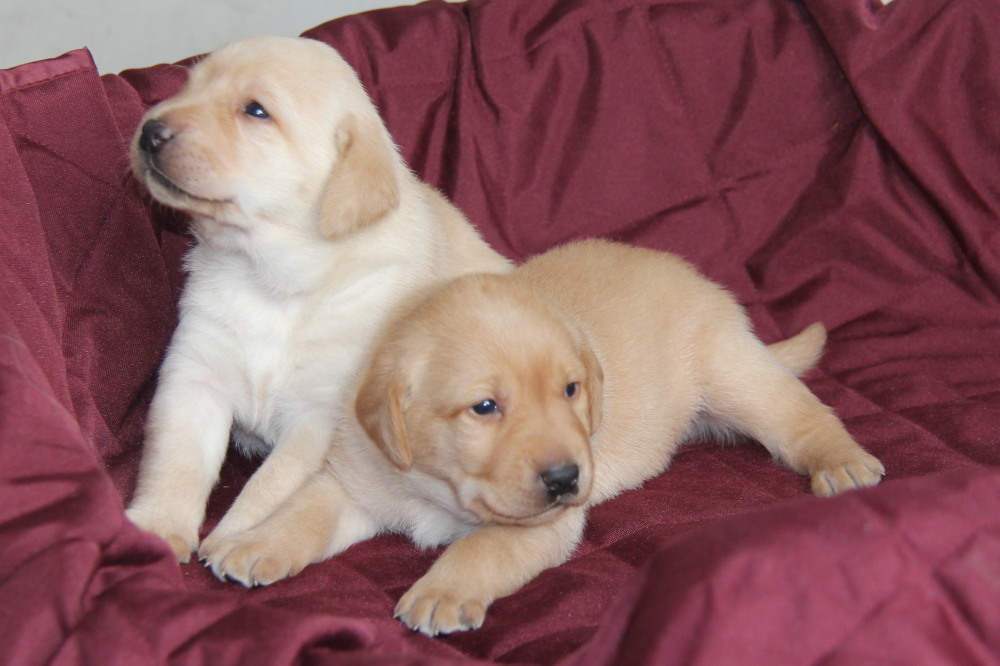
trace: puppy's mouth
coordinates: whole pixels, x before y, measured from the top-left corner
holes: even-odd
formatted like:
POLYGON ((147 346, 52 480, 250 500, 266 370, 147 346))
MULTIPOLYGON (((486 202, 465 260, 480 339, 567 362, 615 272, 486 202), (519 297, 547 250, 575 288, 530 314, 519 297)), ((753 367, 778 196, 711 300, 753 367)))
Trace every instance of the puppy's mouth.
POLYGON ((222 199, 199 196, 188 191, 176 184, 172 179, 159 169, 152 158, 147 155, 143 161, 147 178, 152 180, 170 194, 178 198, 198 203, 220 205, 232 203, 232 199, 222 199))
POLYGON ((496 509, 487 502, 483 497, 477 498, 477 503, 485 512, 487 517, 492 522, 503 524, 522 525, 533 525, 549 521, 570 505, 561 497, 557 497, 539 511, 522 515, 512 515, 496 509))

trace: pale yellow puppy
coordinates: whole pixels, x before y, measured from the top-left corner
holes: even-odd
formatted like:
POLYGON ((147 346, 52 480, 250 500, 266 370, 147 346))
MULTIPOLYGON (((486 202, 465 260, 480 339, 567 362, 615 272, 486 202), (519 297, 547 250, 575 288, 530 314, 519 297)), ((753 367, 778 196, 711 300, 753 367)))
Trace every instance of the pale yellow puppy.
POLYGON ((407 533, 421 546, 451 543, 434 565, 400 600, 395 613, 410 627, 432 635, 479 627, 494 599, 512 593, 544 569, 565 562, 581 538, 587 508, 662 472, 679 443, 706 432, 749 435, 791 468, 810 477, 813 491, 823 496, 880 482, 883 465, 855 443, 836 416, 795 377, 816 362, 826 338, 821 324, 768 348, 752 334, 746 315, 732 297, 676 256, 599 241, 584 241, 545 253, 505 276, 473 275, 452 281, 394 321, 377 348, 357 395, 357 421, 346 421, 335 436, 326 467, 265 522, 232 542, 233 548, 215 561, 215 572, 252 585, 272 582, 382 530, 407 533))
POLYGON ((331 47, 309 39, 263 37, 238 41, 216 51, 195 66, 181 92, 149 110, 136 133, 132 149, 133 170, 158 201, 190 213, 197 242, 185 260, 188 276, 179 307, 179 323, 163 362, 149 416, 138 484, 126 514, 134 523, 166 539, 182 562, 198 547, 207 498, 217 478, 231 436, 241 448, 268 456, 211 535, 200 546, 199 555, 210 560, 228 537, 254 526, 320 468, 338 420, 353 417, 354 392, 350 385, 387 317, 417 290, 442 279, 473 271, 507 271, 509 263, 489 248, 458 210, 408 170, 354 71, 331 47))

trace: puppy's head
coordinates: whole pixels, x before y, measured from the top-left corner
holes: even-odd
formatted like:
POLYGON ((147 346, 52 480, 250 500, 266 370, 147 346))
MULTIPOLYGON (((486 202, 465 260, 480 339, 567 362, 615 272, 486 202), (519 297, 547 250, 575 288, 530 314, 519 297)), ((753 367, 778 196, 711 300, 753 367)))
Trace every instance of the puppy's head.
POLYGON ((157 200, 218 225, 247 229, 260 224, 293 227, 297 235, 339 236, 379 219, 398 205, 400 173, 405 169, 388 134, 353 70, 333 49, 317 41, 300 38, 260 37, 237 41, 219 49, 194 66, 182 91, 147 111, 132 142, 132 167, 157 200))
POLYGON ((392 325, 375 352, 357 398, 356 409, 360 423, 385 455, 401 470, 416 469, 447 482, 460 506, 487 523, 534 524, 550 519, 566 506, 583 504, 589 495, 592 479, 591 437, 600 424, 603 376, 601 366, 582 332, 560 309, 531 288, 501 276, 476 275, 459 278, 433 294, 416 309, 392 325))

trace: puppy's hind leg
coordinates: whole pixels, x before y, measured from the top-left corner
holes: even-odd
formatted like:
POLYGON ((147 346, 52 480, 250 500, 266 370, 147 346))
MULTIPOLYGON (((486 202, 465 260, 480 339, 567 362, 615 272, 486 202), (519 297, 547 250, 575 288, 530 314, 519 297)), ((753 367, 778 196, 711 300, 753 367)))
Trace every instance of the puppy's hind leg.
MULTIPOLYGON (((753 437, 791 469, 810 476, 813 494, 824 496, 834 495, 849 489, 877 485, 886 471, 880 461, 866 452, 856 443, 830 408, 820 402, 792 372, 809 363, 797 363, 811 354, 791 354, 797 361, 784 368, 782 353, 774 354, 747 331, 734 343, 732 339, 716 347, 716 352, 706 365, 707 406, 712 415, 734 429, 753 437)), ((796 349, 793 344, 786 351, 796 349)))

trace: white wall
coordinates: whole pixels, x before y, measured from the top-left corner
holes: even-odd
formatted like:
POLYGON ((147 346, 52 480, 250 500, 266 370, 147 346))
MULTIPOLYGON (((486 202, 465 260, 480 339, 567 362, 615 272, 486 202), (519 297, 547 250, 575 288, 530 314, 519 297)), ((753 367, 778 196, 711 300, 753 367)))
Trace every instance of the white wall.
POLYGON ((0 0, 0 69, 57 55, 84 46, 90 47, 101 73, 115 73, 127 68, 170 62, 209 51, 231 39, 260 34, 296 35, 327 20, 375 8, 414 3, 418 0, 0 0))

